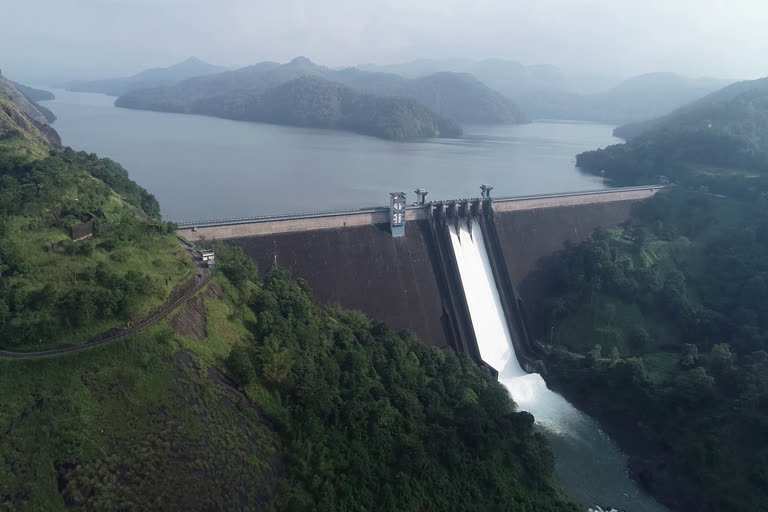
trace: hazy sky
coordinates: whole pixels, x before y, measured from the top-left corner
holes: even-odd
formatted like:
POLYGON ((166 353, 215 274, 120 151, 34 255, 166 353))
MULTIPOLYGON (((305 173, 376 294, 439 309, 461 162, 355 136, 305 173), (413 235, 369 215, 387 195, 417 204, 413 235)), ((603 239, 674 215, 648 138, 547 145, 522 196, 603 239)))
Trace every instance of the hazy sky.
POLYGON ((93 78, 129 74, 148 67, 169 65, 192 55, 220 65, 245 65, 264 60, 285 61, 302 54, 317 62, 333 66, 370 62, 390 63, 417 58, 508 58, 527 64, 554 64, 568 71, 581 70, 627 76, 652 71, 668 71, 733 78, 754 78, 768 74, 768 0, 281 0, 273 2, 257 0, 9 0, 4 4, 0 46, 0 68, 13 79, 93 78))

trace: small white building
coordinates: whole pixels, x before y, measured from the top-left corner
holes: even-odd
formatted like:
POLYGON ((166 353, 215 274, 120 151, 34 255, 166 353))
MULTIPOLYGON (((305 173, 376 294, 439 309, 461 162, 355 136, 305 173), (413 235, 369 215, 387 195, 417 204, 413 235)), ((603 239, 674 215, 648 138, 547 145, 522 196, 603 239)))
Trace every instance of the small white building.
POLYGON ((215 256, 214 251, 210 250, 202 250, 201 253, 202 262, 207 263, 208 267, 211 267, 215 265, 215 256))

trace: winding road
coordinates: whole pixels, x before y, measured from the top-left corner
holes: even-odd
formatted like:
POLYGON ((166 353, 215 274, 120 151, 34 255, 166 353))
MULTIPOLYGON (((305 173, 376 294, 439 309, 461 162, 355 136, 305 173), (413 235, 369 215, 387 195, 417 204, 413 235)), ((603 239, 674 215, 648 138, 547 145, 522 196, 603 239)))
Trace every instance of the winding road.
POLYGON ((35 352, 17 352, 0 350, 0 359, 31 359, 55 356, 80 352, 95 347, 109 344, 134 335, 166 318, 171 312, 184 303, 204 287, 211 280, 211 272, 203 263, 194 249, 183 243, 181 244, 190 256, 195 266, 195 284, 179 296, 173 299, 173 293, 165 303, 137 321, 128 328, 119 330, 108 336, 97 335, 92 340, 82 344, 35 352))

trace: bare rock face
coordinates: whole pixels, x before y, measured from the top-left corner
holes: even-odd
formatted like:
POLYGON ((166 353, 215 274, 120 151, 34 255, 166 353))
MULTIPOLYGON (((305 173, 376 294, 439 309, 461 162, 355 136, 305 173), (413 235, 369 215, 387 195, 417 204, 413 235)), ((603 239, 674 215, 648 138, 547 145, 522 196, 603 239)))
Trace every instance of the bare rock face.
POLYGON ((9 98, 28 116, 33 120, 44 125, 48 125, 47 120, 43 114, 19 91, 11 81, 0 75, 0 95, 3 95, 9 98))
POLYGON ((61 146, 62 144, 60 136, 56 130, 48 124, 40 124, 35 121, 35 123, 42 132, 53 146, 61 146))
MULTIPOLYGON (((6 105, 0 105, 4 112, 16 127, 25 132, 35 131, 30 129, 30 125, 37 129, 45 138, 50 145, 57 146, 61 146, 61 138, 54 128, 49 125, 46 118, 15 86, 11 81, 0 75, 0 97, 5 97, 9 99, 18 110, 6 105)), ((0 126, 0 132, 2 132, 4 127, 0 126)))

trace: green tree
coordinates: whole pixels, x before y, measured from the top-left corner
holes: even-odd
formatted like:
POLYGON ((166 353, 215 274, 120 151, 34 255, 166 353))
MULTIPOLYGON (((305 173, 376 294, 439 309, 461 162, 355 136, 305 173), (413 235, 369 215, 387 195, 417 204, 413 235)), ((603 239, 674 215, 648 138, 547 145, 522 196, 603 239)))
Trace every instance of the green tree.
POLYGON ((679 363, 680 366, 685 369, 690 369, 694 368, 697 364, 699 357, 698 349, 696 345, 688 343, 684 345, 679 363))

